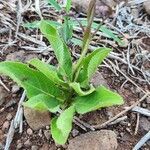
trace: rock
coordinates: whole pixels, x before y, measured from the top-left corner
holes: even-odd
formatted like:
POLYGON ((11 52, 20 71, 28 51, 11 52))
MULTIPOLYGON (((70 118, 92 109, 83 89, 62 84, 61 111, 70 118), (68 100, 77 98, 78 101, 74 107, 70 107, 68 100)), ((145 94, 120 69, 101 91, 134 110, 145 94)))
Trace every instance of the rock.
POLYGON ((49 130, 44 130, 44 134, 47 140, 50 140, 51 135, 49 130))
MULTIPOLYGON (((113 0, 105 0, 105 3, 100 0, 97 0, 96 3, 96 12, 95 12, 97 17, 103 17, 107 15, 108 16, 111 12, 111 8, 114 8, 116 6, 116 2, 113 0)), ((73 5, 77 10, 78 11, 85 13, 87 13, 89 4, 90 2, 90 0, 81 0, 83 1, 79 0, 72 0, 72 3, 73 5)))
POLYGON ((23 145, 22 143, 18 143, 16 148, 18 149, 16 150, 18 150, 22 149, 23 145))
POLYGON ((31 147, 31 150, 38 150, 38 146, 34 145, 31 147))
POLYGON ((8 114, 7 114, 6 118, 9 122, 12 118, 13 117, 11 113, 10 113, 8 114))
POLYGON ((31 142, 29 139, 24 143, 25 148, 26 147, 30 147, 32 143, 31 142))
POLYGON ((9 127, 9 121, 5 121, 2 127, 2 131, 4 131, 8 129, 9 127))
POLYGON ((76 137, 73 139, 69 141, 68 150, 116 150, 118 145, 116 135, 113 131, 109 130, 100 130, 102 131, 90 132, 86 133, 76 137))
POLYGON ((50 115, 48 111, 44 112, 42 112, 32 109, 25 107, 24 108, 24 115, 28 124, 30 127, 31 128, 34 130, 38 130, 44 127, 45 127, 50 124, 50 115))
POLYGON ((17 93, 20 89, 21 88, 17 85, 13 85, 12 88, 11 92, 14 94, 15 93, 17 93))
POLYGON ((6 92, 3 88, 3 87, 0 86, 0 106, 4 103, 6 96, 7 98, 7 93, 6 92))
POLYGON ((27 134, 30 135, 34 134, 33 133, 32 129, 28 128, 27 130, 27 134))
POLYGON ((0 4, 0 10, 4 8, 4 5, 0 4))
POLYGON ((106 81, 103 77, 101 73, 100 72, 96 72, 93 77, 91 81, 92 84, 96 87, 100 86, 101 85, 106 86, 104 87, 108 87, 108 85, 106 81))
POLYGON ((4 149, 4 145, 0 142, 0 150, 3 150, 4 149))
POLYGON ((150 1, 148 0, 144 2, 143 5, 144 8, 149 15, 150 15, 150 1))
POLYGON ((145 117, 141 117, 140 120, 139 125, 141 132, 148 132, 150 129, 150 121, 145 117))
POLYGON ((77 129, 73 129, 72 132, 72 136, 75 137, 79 134, 79 131, 77 129))

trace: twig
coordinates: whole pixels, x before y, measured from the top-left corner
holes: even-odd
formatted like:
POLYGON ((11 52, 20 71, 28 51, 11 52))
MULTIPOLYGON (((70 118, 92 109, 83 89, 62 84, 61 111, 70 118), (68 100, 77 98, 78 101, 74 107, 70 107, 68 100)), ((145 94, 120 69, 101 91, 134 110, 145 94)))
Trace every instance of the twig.
POLYGON ((147 92, 140 100, 136 102, 132 105, 118 114, 110 119, 110 120, 107 121, 102 124, 93 126, 95 129, 100 129, 106 126, 115 120, 123 115, 130 110, 136 106, 144 100, 145 100, 146 97, 150 95, 150 92, 147 92))
POLYGON ((75 117, 73 118, 85 127, 88 128, 93 131, 95 130, 92 126, 85 122, 81 120, 77 117, 75 117))
POLYGON ((9 150, 10 145, 13 139, 15 131, 14 122, 14 120, 12 120, 11 123, 7 136, 6 142, 4 150, 9 150))
POLYGON ((150 117, 150 111, 147 109, 142 108, 138 106, 136 106, 131 110, 137 112, 143 115, 150 117))
POLYGON ((134 135, 138 135, 137 134, 139 127, 140 114, 138 112, 137 116, 137 120, 135 130, 134 135))
POLYGON ((137 143, 133 149, 134 150, 139 150, 150 138, 150 130, 145 136, 141 138, 141 140, 137 143))
POLYGON ((114 125, 118 123, 127 119, 127 116, 122 116, 124 117, 121 117, 110 123, 109 125, 114 125))
POLYGON ((12 121, 10 126, 9 131, 7 135, 6 141, 5 148, 4 150, 9 150, 10 145, 13 139, 14 133, 15 133, 15 129, 17 129, 20 125, 20 131, 22 131, 22 122, 23 116, 22 118, 23 113, 22 108, 22 102, 24 101, 25 97, 25 93, 24 91, 20 99, 18 106, 17 112, 14 119, 12 121))
POLYGON ((1 79, 0 80, 0 84, 9 92, 10 92, 9 88, 3 83, 1 79))

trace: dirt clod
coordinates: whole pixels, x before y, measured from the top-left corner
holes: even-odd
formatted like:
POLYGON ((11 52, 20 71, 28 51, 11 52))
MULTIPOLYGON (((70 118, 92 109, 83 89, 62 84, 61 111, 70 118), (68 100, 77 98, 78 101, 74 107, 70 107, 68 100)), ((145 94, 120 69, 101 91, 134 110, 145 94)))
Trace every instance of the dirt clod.
POLYGON ((50 140, 50 137, 51 135, 49 130, 44 130, 44 134, 47 140, 50 140))
POLYGON ((69 141, 69 143, 68 150, 116 150, 118 145, 116 137, 116 135, 113 131, 109 130, 100 130, 102 131, 90 132, 89 132, 85 134, 83 134, 69 141))
POLYGON ((25 107, 24 108, 24 115, 28 124, 30 127, 31 128, 34 130, 38 130, 50 124, 50 116, 49 112, 45 111, 47 112, 42 112, 35 110, 25 107))
POLYGON ((12 118, 13 117, 11 113, 10 113, 8 114, 7 114, 6 118, 9 122, 12 118))
POLYGON ((38 146, 34 145, 31 147, 31 150, 38 150, 38 146))
POLYGON ((24 144, 25 146, 26 147, 30 147, 32 143, 31 142, 28 138, 27 142, 26 140, 24 144))

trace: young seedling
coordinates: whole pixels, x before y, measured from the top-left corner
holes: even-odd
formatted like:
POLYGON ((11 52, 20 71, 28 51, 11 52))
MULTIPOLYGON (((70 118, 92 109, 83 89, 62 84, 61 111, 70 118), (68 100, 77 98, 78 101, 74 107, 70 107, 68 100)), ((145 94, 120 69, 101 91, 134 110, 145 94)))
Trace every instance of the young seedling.
POLYGON ((52 136, 56 143, 60 144, 64 144, 67 140, 72 129, 73 118, 76 113, 80 114, 84 114, 98 109, 110 106, 123 104, 123 100, 121 96, 116 93, 111 91, 104 86, 100 86, 96 88, 90 84, 91 77, 96 71, 98 67, 106 57, 112 49, 106 48, 98 48, 89 54, 87 54, 88 49, 91 39, 91 28, 94 16, 95 6, 95 0, 92 0, 89 8, 88 19, 88 24, 84 34, 83 41, 82 49, 80 58, 74 63, 72 62, 70 50, 69 48, 59 34, 58 30, 45 21, 43 19, 40 23, 40 29, 43 34, 49 41, 53 49, 57 59, 58 63, 57 67, 43 62, 38 59, 33 59, 26 64, 19 62, 12 62, 8 61, 0 62, 0 73, 7 75, 20 85, 26 92, 28 100, 23 104, 26 107, 28 107, 42 111, 49 111, 57 115, 53 118, 51 122, 51 132, 52 136))

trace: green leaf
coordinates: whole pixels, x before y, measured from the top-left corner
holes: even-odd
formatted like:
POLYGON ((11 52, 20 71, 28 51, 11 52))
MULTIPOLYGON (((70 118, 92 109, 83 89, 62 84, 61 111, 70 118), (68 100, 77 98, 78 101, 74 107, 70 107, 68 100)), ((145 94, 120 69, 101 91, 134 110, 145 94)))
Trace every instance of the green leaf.
POLYGON ((59 35, 57 31, 58 30, 54 28, 46 22, 42 20, 40 28, 41 30, 41 31, 44 35, 49 41, 55 53, 57 59, 59 63, 59 67, 60 65, 61 70, 64 70, 66 77, 70 80, 72 80, 72 64, 71 55, 69 51, 69 48, 67 46, 62 40, 59 35))
POLYGON ((72 0, 67 0, 66 6, 65 9, 68 14, 71 8, 71 6, 72 0))
POLYGON ((123 98, 118 94, 114 92, 113 92, 106 88, 102 86, 98 88, 97 88, 95 92, 94 92, 89 95, 82 97, 76 97, 75 100, 74 104, 75 104, 76 111, 80 114, 84 114, 88 112, 96 110, 102 108, 111 106, 115 105, 119 105, 123 104, 123 98))
POLYGON ((56 99, 44 94, 39 94, 39 95, 32 97, 27 101, 22 104, 27 107, 28 107, 41 111, 49 110, 50 112, 54 112, 53 113, 58 111, 59 109, 60 102, 56 99))
POLYGON ((46 76, 48 77, 46 78, 48 78, 55 83, 62 86, 67 86, 67 85, 64 81, 59 78, 57 73, 56 70, 53 69, 53 66, 50 65, 43 62, 36 58, 32 59, 29 63, 30 64, 36 68, 46 76))
POLYGON ((69 84, 70 86, 71 87, 72 87, 79 96, 83 96, 88 95, 95 91, 95 88, 91 85, 90 89, 85 91, 82 90, 79 83, 75 82, 69 84))
POLYGON ((70 131, 71 133, 72 125, 73 118, 75 111, 75 110, 74 106, 71 106, 62 113, 61 114, 58 118, 54 118, 51 123, 51 130, 52 136, 56 143, 61 144, 61 145, 65 144, 68 138, 70 131))
POLYGON ((57 0, 47 0, 49 4, 50 4, 58 11, 62 10, 61 9, 61 6, 55 1, 57 0))
POLYGON ((0 73, 1 73, 8 76, 14 80, 18 84, 25 89, 27 94, 28 98, 30 98, 39 94, 43 94, 51 96, 51 97, 55 97, 60 100, 63 101, 65 95, 63 91, 61 90, 50 80, 45 75, 38 71, 29 67, 28 65, 22 63, 16 62, 11 62, 7 61, 5 62, 1 62, 0 65, 0 73))
POLYGON ((64 22, 62 26, 62 28, 60 28, 60 32, 65 42, 68 43, 68 42, 72 37, 73 31, 73 27, 70 22, 72 21, 68 19, 70 18, 69 17, 64 17, 64 22))
POLYGON ((101 26, 100 30, 108 36, 110 37, 108 38, 111 38, 119 44, 123 44, 121 39, 120 39, 109 29, 105 26, 101 26))
POLYGON ((78 79, 80 83, 84 84, 82 85, 86 84, 84 85, 88 84, 88 83, 92 77, 92 76, 96 71, 98 67, 106 57, 109 53, 112 50, 108 48, 99 48, 95 50, 84 59, 82 63, 82 69, 79 76, 79 79, 78 79))

